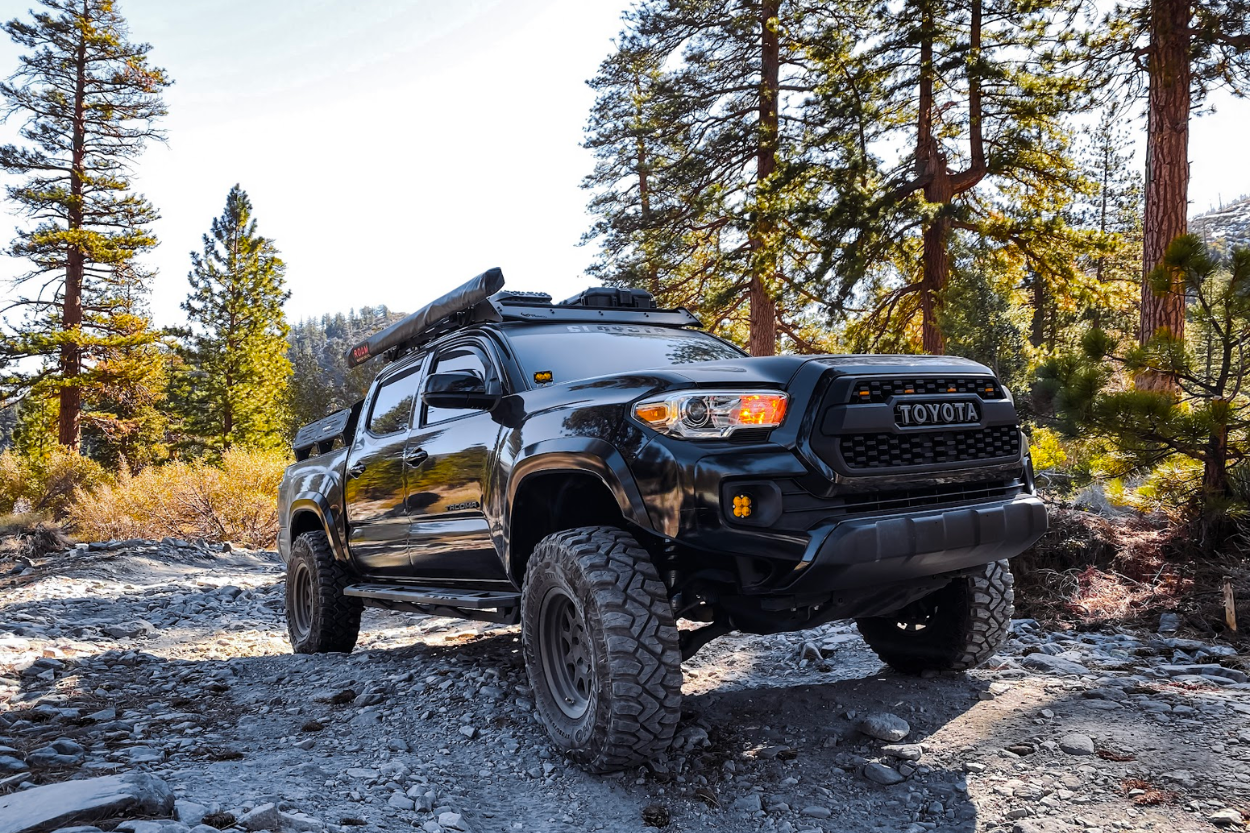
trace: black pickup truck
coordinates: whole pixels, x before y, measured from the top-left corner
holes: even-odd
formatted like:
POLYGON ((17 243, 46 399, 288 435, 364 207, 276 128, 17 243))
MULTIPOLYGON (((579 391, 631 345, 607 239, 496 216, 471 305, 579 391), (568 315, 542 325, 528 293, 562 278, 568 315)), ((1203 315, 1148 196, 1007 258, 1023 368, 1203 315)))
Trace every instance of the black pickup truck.
POLYGON ((968 669, 989 658, 1007 631, 1012 610, 1012 578, 1006 561, 1041 537, 1047 523, 1010 393, 980 364, 953 357, 850 355, 752 357, 702 330, 689 311, 657 309, 650 295, 636 290, 593 289, 560 304, 541 294, 502 292, 503 275, 495 268, 355 347, 347 362, 387 359, 363 401, 301 429, 279 494, 280 550, 287 566, 286 603, 291 642, 298 653, 352 650, 364 605, 520 625, 537 711, 556 745, 590 771, 610 771, 638 764, 664 752, 680 717, 681 663, 711 639, 730 632, 775 633, 853 618, 867 643, 891 666, 906 673, 968 669))

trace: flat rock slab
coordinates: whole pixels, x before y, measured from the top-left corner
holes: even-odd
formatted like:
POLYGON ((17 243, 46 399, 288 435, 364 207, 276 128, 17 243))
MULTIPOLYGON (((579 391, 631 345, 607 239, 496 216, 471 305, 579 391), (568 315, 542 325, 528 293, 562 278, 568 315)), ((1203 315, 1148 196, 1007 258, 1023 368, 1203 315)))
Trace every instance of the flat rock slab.
POLYGON ((1021 662, 1023 666, 1032 670, 1061 675, 1087 675, 1091 673, 1087 667, 1073 661, 1040 653, 1034 653, 1024 657, 1021 662))
POLYGON ((892 768, 876 762, 870 762, 864 766, 863 772, 863 776, 867 779, 876 783, 888 786, 894 785, 900 783, 905 780, 903 775, 896 770, 892 768))
POLYGON ((897 742, 903 740, 910 732, 910 726, 905 720, 893 714, 884 712, 866 715, 858 724, 859 731, 865 735, 889 742, 897 742))
POLYGON ((127 813, 169 818, 175 802, 173 791, 164 781, 141 772, 88 779, 68 781, 42 786, 0 797, 0 833, 31 833, 127 813))
POLYGON ((1060 749, 1067 754, 1084 756, 1087 755, 1094 755, 1096 751, 1095 745, 1093 741, 1089 736, 1077 733, 1071 733, 1061 738, 1058 743, 1060 749))

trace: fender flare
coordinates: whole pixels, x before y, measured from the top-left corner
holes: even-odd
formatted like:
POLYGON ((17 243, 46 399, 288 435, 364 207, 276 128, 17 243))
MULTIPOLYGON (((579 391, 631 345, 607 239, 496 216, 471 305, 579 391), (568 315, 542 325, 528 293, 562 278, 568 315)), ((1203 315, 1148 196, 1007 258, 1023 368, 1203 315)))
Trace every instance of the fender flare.
POLYGON ((301 514, 310 513, 316 516, 327 536, 336 559, 344 562, 348 561, 347 554, 339 527, 337 513, 324 495, 311 491, 298 493, 293 499, 288 513, 292 522, 289 528, 293 527, 295 519, 301 514))
POLYGON ((510 540, 513 511, 516 498, 523 484, 532 476, 557 472, 590 474, 604 484, 615 499, 624 519, 631 524, 650 531, 654 529, 637 485, 624 458, 613 445, 602 439, 587 437, 565 437, 545 441, 524 448, 512 465, 505 497, 505 540, 510 540))

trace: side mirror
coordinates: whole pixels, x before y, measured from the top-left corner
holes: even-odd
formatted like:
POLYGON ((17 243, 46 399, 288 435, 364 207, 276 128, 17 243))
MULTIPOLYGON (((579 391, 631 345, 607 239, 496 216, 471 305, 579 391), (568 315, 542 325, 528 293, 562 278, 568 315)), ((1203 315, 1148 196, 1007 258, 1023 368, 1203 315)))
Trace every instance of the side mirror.
POLYGON ((486 381, 475 373, 467 371, 452 371, 432 374, 426 378, 422 388, 422 401, 428 406, 446 409, 458 409, 491 410, 498 404, 502 396, 496 385, 487 385, 486 381))

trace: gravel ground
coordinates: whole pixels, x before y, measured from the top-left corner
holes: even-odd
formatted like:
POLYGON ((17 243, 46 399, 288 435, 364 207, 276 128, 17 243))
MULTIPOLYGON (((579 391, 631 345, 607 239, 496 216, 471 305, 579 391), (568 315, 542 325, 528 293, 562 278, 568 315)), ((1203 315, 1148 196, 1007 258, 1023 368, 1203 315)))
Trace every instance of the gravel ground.
POLYGON ((276 555, 170 542, 115 542, 19 564, 0 578, 0 796, 66 780, 138 772, 162 778, 179 798, 176 822, 94 821, 101 827, 144 833, 181 833, 205 821, 216 828, 310 831, 639 831, 665 824, 674 831, 1016 831, 1208 830, 1243 826, 1240 809, 1250 809, 1250 683, 1233 648, 1157 634, 1048 632, 1030 620, 1015 621, 1012 638, 986 668, 964 675, 913 679, 884 670, 850 625, 833 625, 802 634, 721 638, 687 664, 682 726, 670 757, 648 768, 606 777, 585 775, 554 754, 536 720, 516 628, 367 610, 360 645, 352 655, 292 656, 284 634, 282 567, 276 555))

